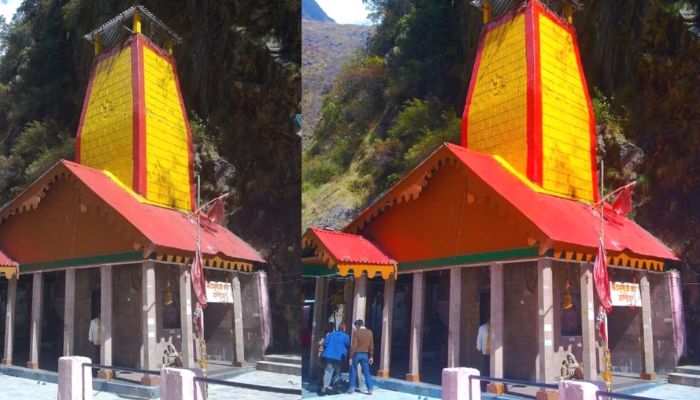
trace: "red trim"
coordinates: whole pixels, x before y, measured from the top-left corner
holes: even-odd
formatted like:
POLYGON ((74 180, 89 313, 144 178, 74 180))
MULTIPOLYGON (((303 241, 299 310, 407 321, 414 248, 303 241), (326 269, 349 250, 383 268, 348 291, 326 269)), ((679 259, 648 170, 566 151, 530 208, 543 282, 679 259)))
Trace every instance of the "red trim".
POLYGON ((194 154, 192 136, 188 117, 180 86, 175 59, 163 49, 145 38, 141 42, 150 49, 157 53, 167 60, 173 69, 173 73, 183 119, 185 124, 187 134, 188 146, 188 157, 190 188, 190 204, 192 212, 196 209, 194 171, 194 154))
POLYGON ((132 42, 132 71, 133 121, 133 173, 132 184, 133 190, 146 197, 147 191, 146 136, 146 126, 145 119, 146 115, 145 104, 144 71, 143 48, 143 40, 141 34, 134 34, 134 39, 132 42))
POLYGON ((525 30, 527 69, 527 144, 528 148, 527 173, 528 178, 535 183, 542 185, 543 180, 542 119, 542 88, 541 73, 539 17, 543 7, 538 2, 530 2, 525 12, 525 30))
POLYGON ((596 127, 595 116, 584 71, 582 66, 581 59, 576 32, 573 26, 547 8, 540 5, 539 7, 542 13, 543 13, 558 26, 565 30, 571 35, 575 56, 584 93, 587 103, 589 114, 589 120, 591 163, 591 168, 594 202, 599 201, 599 180, 597 166, 596 162, 597 152, 596 127))
POLYGON ((466 148, 468 148, 468 118, 475 86, 483 53, 483 50, 486 38, 486 31, 481 36, 478 47, 470 81, 468 92, 465 103, 462 120, 461 141, 461 145, 466 148))
POLYGON ((589 115, 590 145, 591 169, 594 201, 599 202, 599 190, 598 186, 599 182, 596 159, 597 155, 597 147, 596 126, 595 115, 592 104, 581 60, 577 39, 575 32, 572 32, 572 37, 575 55, 580 77, 581 77, 584 94, 586 98, 589 115))
POLYGON ((487 34, 504 24, 513 20, 521 11, 510 12, 503 15, 483 27, 481 33, 470 81, 462 118, 461 145, 468 148, 468 117, 472 101, 472 99, 481 62, 487 34))
POLYGON ((92 65, 82 109, 78 127, 76 135, 75 146, 75 162, 80 164, 81 160, 81 146, 82 132, 87 110, 92 92, 93 85, 97 67, 97 59, 94 59, 92 65))
POLYGON ((196 208, 195 193, 194 170, 194 155, 192 135, 185 105, 180 87, 176 64, 172 57, 169 59, 172 66, 177 91, 182 112, 182 117, 184 121, 187 133, 188 147, 188 166, 190 177, 190 196, 191 208, 194 212, 196 208))

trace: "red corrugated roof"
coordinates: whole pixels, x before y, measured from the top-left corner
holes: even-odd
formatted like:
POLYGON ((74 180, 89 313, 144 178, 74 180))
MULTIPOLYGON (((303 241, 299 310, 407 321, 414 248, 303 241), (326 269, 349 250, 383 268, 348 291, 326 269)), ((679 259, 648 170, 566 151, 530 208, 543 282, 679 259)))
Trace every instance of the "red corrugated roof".
MULTIPOLYGON (((548 237, 555 242, 594 248, 598 247, 600 228, 600 215, 587 204, 534 191, 491 156, 476 152, 456 145, 446 144, 445 147, 487 184, 537 226, 548 237)), ((673 252, 647 231, 628 218, 615 214, 608 203, 606 206, 604 235, 606 249, 619 252, 628 251, 637 255, 670 260, 679 260, 673 252)))
POLYGON ((352 234, 344 233, 318 228, 310 228, 305 236, 312 234, 325 248, 338 263, 359 264, 386 265, 397 265, 396 261, 388 256, 372 243, 362 236, 352 234))
MULTIPOLYGON (((588 254, 594 255, 598 246, 601 222, 599 213, 593 209, 591 205, 543 193, 535 190, 511 172, 492 156, 474 151, 457 145, 445 143, 398 183, 358 215, 344 230, 348 232, 355 232, 375 218, 387 207, 412 199, 420 195, 421 185, 429 184, 429 177, 438 164, 447 159, 453 159, 462 165, 530 221, 549 240, 548 247, 557 251, 578 252, 583 246, 588 254), (417 183, 409 186, 406 182, 417 179, 417 183)), ((631 220, 613 213, 610 205, 606 203, 605 224, 605 246, 608 251, 617 252, 642 259, 648 258, 678 261, 676 255, 655 237, 631 220)))
POLYGON ((0 266, 18 266, 18 264, 8 256, 0 249, 0 266))
MULTIPOLYGON (((75 176, 105 202, 121 215, 154 245, 163 250, 171 249, 194 253, 195 249, 195 237, 196 227, 189 219, 188 215, 179 211, 151 205, 140 202, 137 198, 116 183, 102 171, 71 162, 63 160, 60 162, 67 167, 75 176)), ((202 219, 201 242, 202 252, 207 255, 256 262, 265 262, 262 256, 246 242, 219 224, 212 223, 206 219, 202 219)))

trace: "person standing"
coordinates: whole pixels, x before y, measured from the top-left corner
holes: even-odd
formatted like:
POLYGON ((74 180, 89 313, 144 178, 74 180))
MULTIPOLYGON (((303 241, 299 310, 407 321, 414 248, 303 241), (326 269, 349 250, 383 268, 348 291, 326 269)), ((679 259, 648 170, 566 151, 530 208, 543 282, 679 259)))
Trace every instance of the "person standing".
MULTIPOLYGON (((480 326, 478 330, 476 344, 476 348, 482 355, 482 364, 480 372, 482 376, 489 377, 490 375, 490 354, 491 350, 490 341, 490 320, 485 321, 487 322, 480 326)), ((487 382, 482 380, 482 390, 484 390, 487 382)))
MULTIPOLYGON (((89 324, 88 335, 88 340, 91 344, 91 357, 92 363, 99 364, 101 360, 100 350, 101 342, 101 322, 99 316, 99 312, 93 312, 93 318, 89 324)), ((92 373, 93 377, 97 377, 97 370, 93 368, 92 373)))
POLYGON ((373 364, 374 339, 372 331, 364 326, 364 321, 359 319, 354 322, 356 329, 352 336, 350 351, 350 362, 351 366, 350 373, 348 394, 354 393, 356 388, 357 368, 360 364, 363 374, 369 395, 371 395, 373 390, 373 384, 369 369, 369 366, 373 364))
POLYGON ((343 358, 345 357, 350 346, 350 337, 343 331, 344 326, 341 323, 341 327, 327 334, 325 337, 321 359, 324 368, 323 381, 321 391, 322 395, 326 393, 328 389, 336 383, 334 380, 339 376, 340 365, 343 358))

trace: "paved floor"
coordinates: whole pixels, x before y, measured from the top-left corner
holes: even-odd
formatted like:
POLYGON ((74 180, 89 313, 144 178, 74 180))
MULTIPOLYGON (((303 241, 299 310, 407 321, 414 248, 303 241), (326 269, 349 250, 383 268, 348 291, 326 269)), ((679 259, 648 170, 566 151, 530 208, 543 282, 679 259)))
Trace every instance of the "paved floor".
MULTIPOLYGON (((4 375, 0 375, 0 386, 2 390, 0 398, 16 400, 52 400, 56 399, 58 388, 56 384, 40 382, 33 380, 4 375)), ((280 394, 246 389, 242 389, 217 385, 210 385, 208 400, 294 400, 298 399, 299 395, 280 394)), ((287 388, 299 388, 302 380, 298 376, 283 374, 277 374, 264 371, 252 371, 235 377, 229 380, 231 381, 287 388)), ((111 400, 134 399, 134 397, 120 396, 110 393, 94 391, 94 400, 111 400)))
POLYGON ((330 394, 322 397, 318 397, 314 394, 308 394, 303 397, 305 399, 336 399, 359 400, 368 400, 372 399, 383 400, 439 400, 434 398, 398 392, 382 389, 375 389, 371 397, 365 393, 357 392, 353 395, 339 394, 330 394), (313 396, 315 397, 306 397, 308 396, 313 396))
POLYGON ((672 384, 666 384, 639 392, 634 394, 636 395, 658 399, 671 400, 683 400, 700 399, 700 387, 694 387, 672 384))
MULTIPOLYGON (((266 392, 215 385, 210 385, 208 400, 226 400, 230 399, 245 400, 295 400, 299 399, 299 395, 282 394, 266 392)), ((237 376, 228 380, 237 382, 286 388, 300 389, 301 385, 301 377, 293 375, 272 373, 264 371, 254 371, 252 372, 237 376)))

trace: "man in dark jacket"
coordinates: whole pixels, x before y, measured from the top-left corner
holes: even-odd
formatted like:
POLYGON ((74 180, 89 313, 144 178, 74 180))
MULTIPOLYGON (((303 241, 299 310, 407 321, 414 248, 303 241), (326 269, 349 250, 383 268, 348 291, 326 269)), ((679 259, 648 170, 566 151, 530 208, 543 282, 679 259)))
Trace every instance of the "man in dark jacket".
POLYGON ((342 323, 340 328, 327 334, 324 340, 324 348, 321 357, 324 367, 323 386, 320 391, 325 394, 328 389, 331 385, 333 377, 339 375, 340 367, 342 359, 346 356, 350 343, 350 337, 343 331, 342 323))

